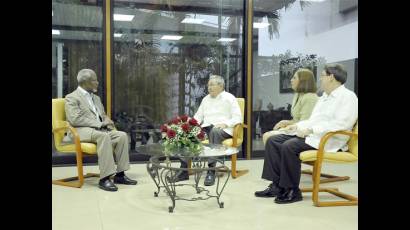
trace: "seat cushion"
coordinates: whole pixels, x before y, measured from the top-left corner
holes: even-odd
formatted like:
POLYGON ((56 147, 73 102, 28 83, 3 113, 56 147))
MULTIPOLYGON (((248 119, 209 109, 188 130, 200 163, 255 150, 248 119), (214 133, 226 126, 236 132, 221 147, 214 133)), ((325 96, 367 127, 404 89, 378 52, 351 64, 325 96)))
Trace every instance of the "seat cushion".
MULTIPOLYGON (((96 148, 96 144, 92 143, 81 143, 81 146, 83 153, 94 154, 96 154, 97 153, 96 148)), ((76 152, 75 151, 75 146, 74 144, 70 144, 68 145, 61 145, 56 148, 59 152, 68 153, 76 152)))
MULTIPOLYGON (((232 147, 233 145, 233 139, 231 138, 227 138, 229 139, 225 139, 222 143, 223 145, 232 147)), ((237 142, 237 146, 240 146, 242 143, 242 139, 238 139, 237 142)))
MULTIPOLYGON (((221 143, 226 146, 232 147, 233 139, 231 138, 227 138, 229 139, 226 139, 221 143)), ((204 144, 209 144, 209 140, 205 140, 200 143, 204 144)), ((242 140, 240 138, 237 143, 238 146, 242 144, 242 140)))
MULTIPOLYGON (((359 159, 354 155, 348 152, 325 152, 324 155, 323 161, 327 162, 336 163, 344 163, 355 162, 359 159)), ((314 161, 316 160, 317 150, 308 150, 310 151, 305 151, 300 154, 300 160, 304 162, 309 161, 314 161)))

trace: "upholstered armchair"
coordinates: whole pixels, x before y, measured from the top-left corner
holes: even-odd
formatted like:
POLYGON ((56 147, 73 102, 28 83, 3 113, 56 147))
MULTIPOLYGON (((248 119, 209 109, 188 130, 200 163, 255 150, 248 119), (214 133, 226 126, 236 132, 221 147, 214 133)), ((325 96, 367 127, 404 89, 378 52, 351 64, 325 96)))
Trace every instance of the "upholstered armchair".
MULTIPOLYGON (((247 126, 243 123, 235 125, 233 134, 232 138, 227 139, 222 142, 223 145, 237 148, 242 145, 244 137, 244 131, 243 129, 247 126)), ((231 174, 233 178, 235 178, 243 175, 247 173, 249 170, 237 170, 236 164, 237 160, 237 153, 231 155, 231 174)), ((242 120, 244 121, 244 114, 245 102, 244 98, 237 98, 238 104, 239 104, 242 116, 242 120)))
POLYGON ((70 124, 66 121, 65 110, 65 100, 61 98, 56 99, 52 99, 52 129, 54 140, 54 145, 56 150, 61 153, 76 153, 76 160, 77 172, 78 176, 74 177, 66 178, 52 181, 53 184, 81 188, 84 182, 84 178, 93 177, 99 177, 99 174, 93 173, 87 173, 85 176, 83 173, 83 154, 96 154, 96 145, 93 143, 81 143, 78 135, 75 128, 69 125, 70 124), (64 135, 68 130, 73 134, 74 140, 74 144, 67 144, 65 146, 62 142, 64 135))
MULTIPOLYGON (((235 125, 232 138, 228 138, 221 143, 226 146, 238 148, 243 143, 244 135, 243 129, 247 127, 244 123, 239 124, 235 125)), ((243 175, 247 173, 249 170, 237 170, 236 166, 237 158, 237 153, 231 155, 231 174, 233 178, 235 178, 243 175)), ((242 116, 242 120, 244 120, 244 114, 245 102, 244 98, 237 98, 238 104, 239 104, 242 116)), ((207 139, 203 142, 204 144, 209 143, 207 139)))
MULTIPOLYGON (((300 154, 300 159, 303 163, 308 162, 313 166, 312 178, 313 184, 313 188, 301 188, 302 192, 312 192, 312 198, 314 205, 319 207, 326 206, 339 206, 358 205, 358 198, 341 192, 336 188, 324 188, 320 187, 320 181, 322 166, 323 162, 343 164, 357 162, 358 160, 358 122, 354 127, 353 131, 340 131, 330 132, 324 135, 321 140, 319 146, 319 150, 313 150, 305 151, 300 154), (329 138, 335 135, 346 135, 350 137, 348 144, 348 150, 344 152, 329 153, 324 151, 324 147, 329 138), (319 192, 327 192, 342 198, 346 200, 343 201, 326 201, 328 202, 319 201, 319 192)), ((336 178, 336 180, 330 181, 325 181, 328 182, 341 181, 336 178)))

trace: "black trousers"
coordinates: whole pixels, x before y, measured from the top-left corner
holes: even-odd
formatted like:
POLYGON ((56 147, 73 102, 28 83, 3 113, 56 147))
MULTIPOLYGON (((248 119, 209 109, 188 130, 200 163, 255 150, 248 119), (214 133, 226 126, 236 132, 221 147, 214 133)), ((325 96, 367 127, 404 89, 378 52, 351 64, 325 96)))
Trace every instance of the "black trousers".
POLYGON ((276 135, 269 138, 266 143, 265 148, 264 165, 263 167, 262 178, 268 180, 272 181, 274 183, 279 183, 279 186, 283 188, 295 188, 299 187, 300 180, 301 174, 301 162, 299 158, 300 153, 307 150, 314 150, 315 148, 305 143, 305 138, 301 138, 296 136, 280 135, 276 135))

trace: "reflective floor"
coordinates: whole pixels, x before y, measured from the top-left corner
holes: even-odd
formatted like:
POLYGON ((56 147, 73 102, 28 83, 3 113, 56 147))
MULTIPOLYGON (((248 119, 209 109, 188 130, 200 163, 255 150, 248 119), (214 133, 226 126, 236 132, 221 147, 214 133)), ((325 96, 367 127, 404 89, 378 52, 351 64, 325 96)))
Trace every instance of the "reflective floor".
MULTIPOLYGON (((237 162, 238 169, 250 169, 249 173, 236 179, 230 178, 221 199, 224 203, 224 208, 219 208, 215 199, 210 199, 203 201, 188 201, 178 200, 173 214, 168 212, 168 207, 172 202, 162 191, 157 198, 152 194, 157 189, 146 171, 146 164, 132 164, 127 176, 138 180, 138 185, 134 186, 118 185, 120 191, 114 192, 107 192, 97 188, 98 178, 88 178, 81 189, 52 185, 52 225, 54 230, 133 230, 137 229, 174 230, 230 229, 234 230, 247 229, 259 230, 284 229, 347 230, 358 228, 358 207, 317 207, 313 206, 310 193, 304 193, 304 200, 300 202, 279 205, 274 203, 272 198, 255 198, 254 192, 265 188, 269 183, 260 178, 264 160, 241 160, 237 162)), ((327 186, 338 187, 340 191, 357 196, 358 190, 357 164, 338 165, 334 164, 324 165, 324 172, 333 174, 350 176, 351 180, 327 184, 327 186)), ((52 172, 53 179, 74 176, 76 171, 74 167, 53 167, 52 172)), ((301 182, 301 187, 307 187, 311 186, 311 178, 307 175, 302 175, 301 182)), ((188 195, 195 190, 187 187, 177 190, 177 194, 188 195)), ((84 172, 98 172, 98 166, 85 166, 84 172)), ((325 200, 337 200, 338 198, 324 193, 320 196, 325 200)), ((189 182, 193 182, 192 175, 189 182)), ((203 177, 200 182, 203 186, 203 177)), ((229 167, 230 162, 226 162, 229 167)))

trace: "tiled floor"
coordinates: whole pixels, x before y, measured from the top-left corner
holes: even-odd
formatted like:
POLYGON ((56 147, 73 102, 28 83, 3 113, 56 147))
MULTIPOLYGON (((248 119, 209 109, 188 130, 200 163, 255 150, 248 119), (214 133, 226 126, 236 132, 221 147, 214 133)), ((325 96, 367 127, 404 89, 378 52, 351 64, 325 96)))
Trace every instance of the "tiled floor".
MULTIPOLYGON (((172 202, 162 191, 158 197, 153 196, 156 187, 146 171, 146 164, 132 164, 127 175, 138 180, 138 185, 134 186, 119 185, 119 192, 107 192, 97 188, 98 178, 88 178, 81 189, 52 185, 52 225, 54 230, 133 230, 137 229, 146 230, 172 230, 233 229, 237 230, 246 229, 261 230, 284 229, 347 230, 358 228, 358 206, 336 207, 314 207, 312 203, 310 194, 304 192, 304 200, 300 202, 279 205, 274 203, 272 198, 258 198, 254 197, 254 191, 263 189, 270 183, 260 178, 263 160, 242 160, 237 163, 239 168, 250 169, 249 173, 236 179, 230 178, 221 199, 224 203, 224 208, 219 208, 215 199, 191 202, 178 200, 173 214, 168 212, 168 207, 172 202)), ((351 176, 351 180, 324 185, 340 188, 340 191, 349 193, 356 196, 358 193, 357 164, 350 164, 344 165, 330 164, 324 166, 324 172, 351 176)), ((53 179, 75 176, 75 167, 54 167, 52 171, 53 179)), ((309 176, 302 174, 301 187, 307 187, 311 185, 311 180, 309 176)), ((98 166, 86 166, 84 172, 98 172, 98 166)), ((321 197, 329 200, 337 198, 323 193, 321 197)), ((179 190, 181 195, 190 191, 185 189, 179 190)))

